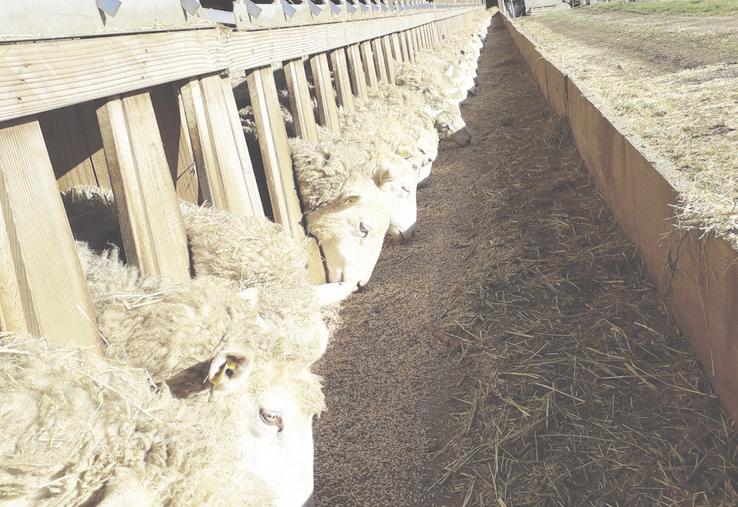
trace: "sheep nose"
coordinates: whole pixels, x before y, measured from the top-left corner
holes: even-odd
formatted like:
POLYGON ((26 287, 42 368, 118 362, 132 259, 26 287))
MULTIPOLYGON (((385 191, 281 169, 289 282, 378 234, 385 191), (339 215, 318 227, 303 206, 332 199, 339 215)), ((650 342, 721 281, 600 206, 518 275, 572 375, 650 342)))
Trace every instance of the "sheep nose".
POLYGON ((400 232, 400 235, 403 241, 407 242, 415 238, 416 237, 417 229, 417 224, 413 224, 413 225, 404 231, 400 232))
POLYGON ((371 230, 371 226, 362 221, 359 226, 360 231, 363 233, 363 237, 367 236, 371 230))

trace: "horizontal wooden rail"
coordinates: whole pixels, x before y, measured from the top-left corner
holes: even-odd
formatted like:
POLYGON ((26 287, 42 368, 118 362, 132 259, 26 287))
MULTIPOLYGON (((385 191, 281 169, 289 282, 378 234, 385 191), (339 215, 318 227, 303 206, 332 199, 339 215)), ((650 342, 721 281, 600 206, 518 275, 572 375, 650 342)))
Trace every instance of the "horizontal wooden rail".
POLYGON ((4 43, 0 44, 0 122, 106 97, 148 88, 163 83, 230 70, 252 69, 328 51, 436 21, 463 15, 482 7, 465 5, 454 8, 436 9, 397 17, 354 20, 342 22, 254 31, 228 31, 213 28, 164 32, 111 35, 78 39, 4 43))

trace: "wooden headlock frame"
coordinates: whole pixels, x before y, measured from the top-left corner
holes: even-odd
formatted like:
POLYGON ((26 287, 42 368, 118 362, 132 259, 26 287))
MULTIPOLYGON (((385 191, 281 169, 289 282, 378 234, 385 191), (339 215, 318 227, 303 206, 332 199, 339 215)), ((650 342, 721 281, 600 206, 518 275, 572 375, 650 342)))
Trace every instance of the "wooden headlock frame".
MULTIPOLYGON (((256 124, 274 219, 299 239, 305 236, 299 199, 295 187, 287 136, 271 65, 279 62, 284 68, 297 135, 310 140, 317 139, 316 123, 338 132, 338 106, 351 110, 354 97, 363 97, 381 81, 394 83, 396 63, 415 60, 416 51, 433 47, 466 16, 484 7, 478 3, 433 4, 416 2, 342 1, 316 7, 308 0, 293 22, 262 30, 243 29, 245 0, 234 0, 235 29, 198 20, 181 29, 109 32, 63 38, 0 37, 0 274, 0 330, 26 331, 58 343, 99 348, 93 308, 59 192, 78 184, 111 187, 115 195, 126 258, 144 274, 182 281, 190 276, 186 236, 177 198, 193 202, 206 201, 245 216, 265 216, 230 81, 230 73, 245 72, 256 124), (313 113, 304 62, 308 58, 318 104, 318 119, 313 113), (307 8, 314 19, 303 25, 307 8), (335 87, 331 84, 329 62, 334 71, 335 87)), ((317 244, 312 240, 311 276, 317 283, 325 280, 317 244)))

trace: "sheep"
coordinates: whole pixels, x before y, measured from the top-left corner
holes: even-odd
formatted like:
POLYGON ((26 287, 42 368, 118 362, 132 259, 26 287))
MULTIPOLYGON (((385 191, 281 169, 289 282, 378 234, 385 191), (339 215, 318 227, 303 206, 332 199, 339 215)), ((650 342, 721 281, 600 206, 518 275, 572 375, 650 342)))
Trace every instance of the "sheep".
MULTIPOLYGON (((306 271, 307 259, 304 245, 290 237, 280 226, 262 218, 239 217, 227 211, 181 203, 193 270, 196 277, 217 277, 237 290, 248 294, 251 299, 258 300, 259 317, 267 321, 290 315, 289 324, 295 336, 301 336, 306 345, 301 356, 308 362, 316 360, 325 352, 330 333, 325 321, 334 328, 338 323, 335 303, 348 296, 354 288, 346 284, 310 285, 306 271)), ((93 250, 102 251, 100 235, 120 246, 119 236, 114 235, 118 225, 113 195, 109 190, 92 187, 76 187, 62 194, 62 198, 68 213, 75 237, 98 246, 93 250)), ((85 271, 90 282, 98 270, 104 273, 121 264, 117 258, 118 249, 106 254, 115 260, 85 271)), ((127 279, 125 290, 136 290, 138 271, 131 269, 125 272, 119 269, 115 280, 127 279)), ((92 259, 84 249, 78 249, 84 265, 92 259)), ((121 288, 103 286, 99 294, 113 293, 121 288)))
POLYGON ((368 127, 371 136, 395 147, 396 151, 410 160, 416 172, 416 181, 418 186, 426 182, 430 174, 433 162, 437 156, 439 139, 432 116, 426 112, 426 105, 421 95, 409 89, 379 82, 377 89, 369 91, 369 99, 365 101, 357 100, 354 110, 350 112, 340 111, 346 132, 360 132, 368 127))
POLYGON ((434 121, 434 125, 441 139, 447 139, 460 146, 466 146, 471 142, 472 136, 461 115, 458 98, 459 90, 443 73, 439 74, 438 69, 427 68, 420 64, 414 64, 405 62, 400 66, 396 75, 396 83, 400 86, 420 93, 426 105, 424 110, 434 121))
POLYGON ((325 408, 319 380, 300 366, 255 360, 244 361, 227 381, 211 377, 210 388, 195 375, 189 396, 177 396, 164 384, 154 389, 146 372, 78 348, 49 346, 44 339, 20 335, 7 335, 0 339, 3 360, 0 364, 0 420, 3 430, 0 470, 0 505, 43 505, 67 506, 98 505, 106 507, 184 505, 230 506, 301 505, 312 493, 312 418, 325 408))
POLYGON ((381 250, 383 239, 389 228, 390 220, 384 196, 372 179, 366 175, 373 170, 362 167, 371 163, 371 156, 361 152, 361 146, 336 140, 320 142, 316 145, 298 138, 290 139, 296 179, 305 209, 308 232, 316 238, 322 249, 326 262, 329 282, 347 282, 351 285, 361 287, 368 283, 381 250))

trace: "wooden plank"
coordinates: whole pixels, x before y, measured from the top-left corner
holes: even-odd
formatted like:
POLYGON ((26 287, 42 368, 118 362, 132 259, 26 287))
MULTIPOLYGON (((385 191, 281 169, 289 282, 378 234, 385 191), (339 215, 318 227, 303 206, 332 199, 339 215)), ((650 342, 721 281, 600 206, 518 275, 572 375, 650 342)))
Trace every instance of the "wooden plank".
POLYGON ((351 81, 349 75, 346 53, 344 48, 339 48, 331 52, 331 61, 334 71, 334 77, 336 88, 338 104, 346 110, 353 110, 353 97, 351 89, 351 81))
POLYGON ((388 82, 395 85, 396 67, 397 63, 393 55, 392 42, 390 36, 383 36, 381 39, 381 43, 383 51, 384 61, 388 82))
POLYGON ((88 151, 93 167, 95 174, 97 185, 103 188, 111 189, 110 178, 101 135, 97 117, 97 105, 93 100, 76 106, 88 151))
POLYGON ((297 136, 314 143, 318 143, 318 135, 316 122, 314 112, 304 65, 302 59, 285 62, 284 69, 292 116, 295 126, 297 136))
POLYGON ((0 206, 2 218, 0 228, 0 277, 0 294, 4 331, 27 331, 37 336, 47 336, 52 343, 88 347, 100 352, 100 344, 95 325, 95 316, 88 289, 82 270, 38 121, 34 117, 23 121, 3 125, 0 131, 0 206))
POLYGON ((226 70, 239 71, 328 51, 437 20, 458 16, 482 7, 449 9, 439 8, 431 11, 306 26, 291 26, 265 30, 231 32, 219 29, 201 29, 164 32, 121 34, 63 40, 47 40, 1 43, 0 74, 0 121, 24 116, 191 77, 226 70))
POLYGON ((318 120, 321 125, 327 128, 332 132, 338 134, 341 130, 336 103, 335 93, 332 87, 327 57, 326 53, 319 53, 309 58, 315 88, 315 92, 318 105, 318 120))
POLYGON ((393 50, 392 53, 395 60, 398 64, 402 63, 407 60, 405 60, 405 56, 401 45, 399 34, 393 33, 392 35, 391 33, 392 47, 393 50))
POLYGON ((64 40, 48 40, 2 43, 3 57, 0 61, 0 121, 24 116, 191 77, 230 69, 235 71, 267 65, 273 62, 289 60, 357 43, 438 19, 462 15, 467 9, 441 9, 425 12, 306 26, 290 26, 267 30, 232 32, 217 30, 213 28, 146 33, 120 34, 64 40))
POLYGON ((263 207, 247 143, 245 138, 233 89, 231 83, 230 77, 226 75, 222 75, 220 80, 227 114, 231 130, 233 142, 238 154, 242 176, 244 180, 246 188, 246 195, 240 197, 248 200, 241 205, 246 206, 246 215, 256 217, 265 217, 265 213, 263 207))
POLYGON ((7 221, 0 205, 0 331, 28 332, 28 327, 26 321, 26 316, 23 309, 21 294, 12 254, 12 247, 6 226, 7 221))
POLYGON ((475 6, 470 8, 438 9, 426 12, 404 13, 398 16, 362 18, 337 23, 317 24, 306 26, 298 26, 284 27, 267 30, 229 32, 225 34, 226 59, 231 70, 236 71, 270 64, 279 61, 285 61, 324 52, 373 39, 389 33, 403 31, 434 20, 459 16, 466 12, 480 10, 475 6))
POLYGON ((173 280, 189 280, 189 257, 184 226, 157 125, 154 111, 149 93, 143 92, 119 97, 110 97, 98 107, 98 117, 120 223, 124 246, 128 263, 137 266, 144 275, 161 277, 173 280))
POLYGON ((382 38, 378 38, 371 41, 373 55, 375 68, 377 69, 378 79, 385 83, 389 83, 385 58, 382 45, 382 38))
POLYGON ((408 49, 407 40, 404 33, 400 31, 397 35, 399 42, 401 53, 401 58, 403 62, 412 62, 408 49))
POLYGON ((367 81, 368 88, 372 90, 377 90, 377 76, 374 59, 370 42, 366 41, 360 44, 362 64, 367 81))
POLYGON ((234 111, 229 111, 229 107, 235 108, 235 102, 231 105, 226 101, 225 92, 230 93, 230 87, 226 90, 222 85, 222 78, 217 75, 211 75, 196 79, 192 79, 182 86, 181 93, 203 200, 210 202, 217 208, 229 210, 242 216, 254 216, 253 200, 244 175, 244 171, 251 171, 250 161, 247 168, 242 167, 242 158, 237 147, 236 141, 243 138, 239 122, 239 132, 233 132, 231 117, 234 111))
POLYGON ((275 221, 283 225, 295 238, 304 235, 301 223, 302 214, 292 172, 292 164, 286 129, 282 116, 273 75, 270 67, 247 71, 247 80, 250 98, 253 109, 261 153, 264 165, 275 221))
POLYGON ((305 240, 305 234, 302 224, 302 213, 292 171, 292 163, 286 130, 280 109, 274 77, 270 67, 247 71, 247 82, 257 130, 260 141, 259 143, 275 221, 283 225, 296 239, 306 241, 309 258, 309 276, 314 283, 322 283, 326 280, 317 242, 311 238, 305 240))
POLYGON ((367 83, 363 68, 358 45, 352 45, 347 48, 349 68, 349 73, 353 90, 355 96, 365 100, 368 98, 367 83))
POLYGON ((177 88, 169 84, 153 87, 150 91, 151 98, 168 165, 178 198, 194 204, 199 204, 199 189, 193 151, 188 129, 186 118, 181 109, 181 101, 177 88))

